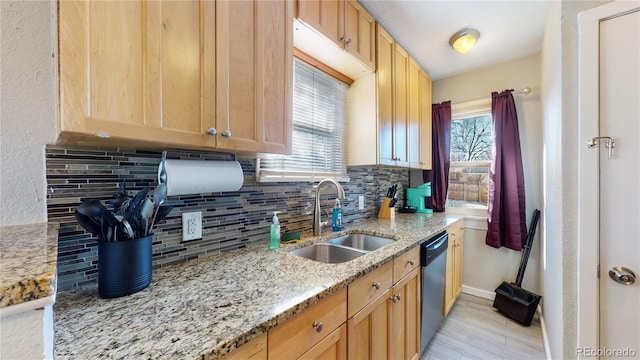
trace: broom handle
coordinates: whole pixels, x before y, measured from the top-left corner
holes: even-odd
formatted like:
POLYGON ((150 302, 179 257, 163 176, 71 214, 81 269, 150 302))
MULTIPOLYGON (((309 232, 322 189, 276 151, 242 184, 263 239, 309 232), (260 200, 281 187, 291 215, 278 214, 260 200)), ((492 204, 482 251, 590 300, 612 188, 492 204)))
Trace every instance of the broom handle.
POLYGON ((538 221, 540 214, 540 210, 536 209, 533 214, 533 218, 527 239, 525 245, 519 269, 517 274, 516 281, 516 286, 521 287, 526 267, 531 250, 534 236, 536 231, 538 221))

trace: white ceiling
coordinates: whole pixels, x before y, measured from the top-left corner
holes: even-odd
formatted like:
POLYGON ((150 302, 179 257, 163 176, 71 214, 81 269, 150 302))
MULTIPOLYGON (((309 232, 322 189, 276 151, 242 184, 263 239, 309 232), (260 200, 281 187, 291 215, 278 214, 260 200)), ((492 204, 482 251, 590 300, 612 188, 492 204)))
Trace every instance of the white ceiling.
POLYGON ((548 7, 548 1, 525 1, 521 0, 501 1, 436 1, 426 0, 418 1, 396 0, 358 0, 410 55, 436 80, 484 67, 528 56, 540 52, 548 7), (482 34, 475 46, 468 54, 458 54, 447 44, 452 34, 466 27, 475 28, 482 34))

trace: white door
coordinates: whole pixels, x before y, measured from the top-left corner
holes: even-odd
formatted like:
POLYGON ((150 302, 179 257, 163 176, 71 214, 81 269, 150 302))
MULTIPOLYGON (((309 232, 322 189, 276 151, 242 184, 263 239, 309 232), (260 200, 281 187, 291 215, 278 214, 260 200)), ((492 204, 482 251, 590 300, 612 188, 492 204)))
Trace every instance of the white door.
POLYGON ((599 132, 596 136, 613 138, 615 146, 609 150, 606 138, 599 138, 599 221, 600 225, 599 236, 600 269, 599 292, 600 301, 599 354, 600 358, 640 358, 640 11, 600 21, 600 69, 599 76, 600 86, 599 95, 600 101, 599 132), (635 283, 630 272, 635 272, 635 283))

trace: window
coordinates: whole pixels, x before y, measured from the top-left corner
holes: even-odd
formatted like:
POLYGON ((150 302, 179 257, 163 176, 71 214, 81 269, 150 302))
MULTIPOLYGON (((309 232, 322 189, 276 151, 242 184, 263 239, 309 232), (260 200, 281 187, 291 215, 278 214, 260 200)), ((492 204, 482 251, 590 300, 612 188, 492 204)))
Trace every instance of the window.
POLYGON ((492 121, 489 104, 483 103, 473 105, 467 104, 452 106, 452 119, 451 130, 449 184, 447 199, 447 207, 486 208, 488 201, 489 172, 492 158, 492 121))
POLYGON ((348 181, 345 162, 345 134, 347 85, 297 59, 294 62, 293 119, 293 155, 262 155, 258 162, 257 178, 259 182, 296 181, 313 181, 329 177, 342 181, 348 181))

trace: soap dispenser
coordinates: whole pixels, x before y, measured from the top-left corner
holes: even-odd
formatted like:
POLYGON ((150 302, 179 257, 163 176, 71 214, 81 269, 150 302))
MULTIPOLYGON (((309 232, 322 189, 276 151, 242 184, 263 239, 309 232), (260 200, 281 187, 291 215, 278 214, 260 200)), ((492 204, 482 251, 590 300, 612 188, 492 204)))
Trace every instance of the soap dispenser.
POLYGON ((332 230, 335 231, 341 231, 342 229, 342 216, 340 200, 336 197, 335 202, 335 203, 332 214, 332 230))
POLYGON ((280 212, 281 211, 274 211, 273 214, 272 223, 270 229, 270 249, 278 249, 280 245, 281 236, 280 235, 280 227, 279 220, 277 216, 280 212))

